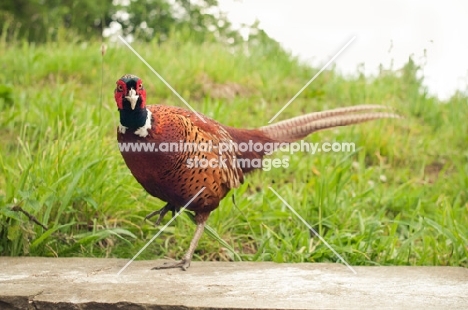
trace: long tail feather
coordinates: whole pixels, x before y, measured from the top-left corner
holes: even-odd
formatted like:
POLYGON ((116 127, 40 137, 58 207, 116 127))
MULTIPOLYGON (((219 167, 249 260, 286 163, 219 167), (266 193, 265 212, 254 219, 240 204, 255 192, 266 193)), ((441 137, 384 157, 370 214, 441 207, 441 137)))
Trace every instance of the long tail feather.
POLYGON ((344 126, 361 123, 377 119, 390 118, 400 118, 402 117, 394 113, 384 112, 375 112, 375 110, 384 109, 390 109, 386 107, 378 105, 359 105, 355 106, 335 109, 326 111, 310 113, 305 115, 286 120, 270 125, 258 128, 267 137, 275 141, 290 142, 303 138, 312 133, 317 131, 340 126, 344 126))

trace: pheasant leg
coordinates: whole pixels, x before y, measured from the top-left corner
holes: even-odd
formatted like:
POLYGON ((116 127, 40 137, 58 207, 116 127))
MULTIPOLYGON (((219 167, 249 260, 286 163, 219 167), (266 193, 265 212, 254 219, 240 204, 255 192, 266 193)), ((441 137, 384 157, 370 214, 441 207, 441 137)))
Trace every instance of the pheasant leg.
POLYGON ((176 268, 180 268, 185 271, 189 268, 194 252, 203 233, 205 224, 206 222, 206 218, 202 221, 197 221, 197 224, 195 232, 190 244, 189 248, 184 256, 181 261, 174 263, 167 263, 161 266, 158 266, 151 269, 155 270, 164 269, 176 268))

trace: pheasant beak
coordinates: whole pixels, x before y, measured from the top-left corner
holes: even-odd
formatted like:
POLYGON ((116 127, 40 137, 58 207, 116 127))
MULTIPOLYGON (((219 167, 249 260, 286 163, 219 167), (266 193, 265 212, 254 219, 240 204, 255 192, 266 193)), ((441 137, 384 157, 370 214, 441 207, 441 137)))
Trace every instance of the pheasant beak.
POLYGON ((132 111, 133 110, 134 110, 138 99, 139 97, 140 96, 136 94, 138 93, 132 88, 131 88, 127 96, 125 96, 126 99, 130 101, 132 111))

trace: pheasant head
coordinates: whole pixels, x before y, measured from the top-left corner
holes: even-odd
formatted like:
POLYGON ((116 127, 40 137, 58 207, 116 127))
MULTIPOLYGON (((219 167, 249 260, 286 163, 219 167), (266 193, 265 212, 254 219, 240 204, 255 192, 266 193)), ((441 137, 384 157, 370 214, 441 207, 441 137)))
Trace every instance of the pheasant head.
POLYGON ((146 101, 146 92, 143 86, 142 80, 138 77, 130 74, 126 74, 116 81, 116 88, 114 92, 114 95, 118 109, 120 113, 120 121, 122 126, 135 129, 139 128, 145 124, 147 118, 146 101))

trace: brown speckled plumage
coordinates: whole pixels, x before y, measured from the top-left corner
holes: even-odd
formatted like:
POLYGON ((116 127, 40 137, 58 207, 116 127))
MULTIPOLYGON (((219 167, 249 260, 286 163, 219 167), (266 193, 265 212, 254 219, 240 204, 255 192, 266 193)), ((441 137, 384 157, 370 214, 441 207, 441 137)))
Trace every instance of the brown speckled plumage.
MULTIPOLYGON (((396 114, 384 112, 373 112, 385 107, 374 105, 365 105, 343 108, 322 112, 312 113, 256 129, 239 129, 225 126, 203 115, 204 122, 194 113, 182 108, 158 105, 146 106, 146 93, 139 78, 133 75, 126 75, 117 81, 115 97, 120 114, 121 124, 118 129, 117 138, 119 143, 154 143, 155 145, 185 142, 192 143, 207 143, 211 141, 214 146, 232 141, 237 143, 253 141, 262 143, 271 142, 292 142, 305 137, 311 133, 320 130, 338 126, 344 126, 382 118, 399 118, 396 114), (130 101, 135 100, 138 95, 135 108, 131 108, 130 101)), ((181 262, 168 266, 159 267, 154 269, 180 267, 185 270, 190 264, 191 259, 210 212, 217 208, 230 189, 238 187, 243 181, 245 173, 251 172, 253 168, 242 168, 233 164, 232 157, 253 159, 264 157, 264 152, 237 152, 233 149, 220 153, 218 148, 214 148, 208 151, 164 152, 145 152, 123 151, 122 155, 129 169, 140 184, 153 196, 168 203, 164 208, 151 214, 147 218, 159 214, 158 224, 168 211, 175 212, 187 203, 205 186, 205 190, 186 208, 194 212, 197 228, 189 249, 181 262), (225 167, 215 168, 189 168, 186 161, 191 158, 219 159, 226 158, 225 167)))
MULTIPOLYGON (((220 155, 216 151, 210 152, 204 152, 192 150, 187 152, 123 152, 122 155, 127 165, 140 184, 152 195, 175 206, 181 207, 191 199, 204 185, 206 189, 189 205, 187 209, 198 212, 210 212, 216 208, 221 200, 231 188, 238 187, 243 181, 242 169, 231 166, 232 161, 226 161, 228 168, 223 169, 213 168, 188 168, 187 159, 195 157, 208 159, 222 157, 231 157, 235 155, 233 151, 224 152, 220 155)), ((203 122, 193 113, 181 108, 159 105, 147 106, 152 116, 152 125, 148 136, 144 138, 140 137, 129 131, 124 134, 118 132, 118 142, 124 142, 175 143, 179 144, 180 141, 191 143, 206 143, 211 140, 215 146, 218 142, 228 142, 231 138, 225 127, 206 117, 207 123, 203 122)))

